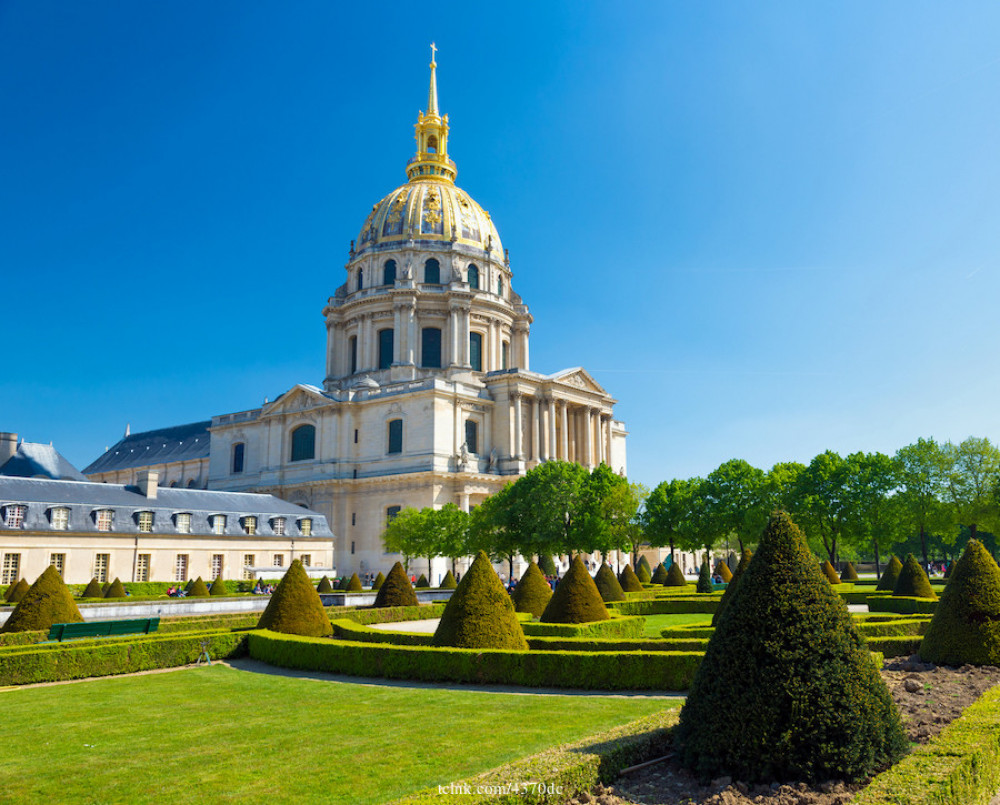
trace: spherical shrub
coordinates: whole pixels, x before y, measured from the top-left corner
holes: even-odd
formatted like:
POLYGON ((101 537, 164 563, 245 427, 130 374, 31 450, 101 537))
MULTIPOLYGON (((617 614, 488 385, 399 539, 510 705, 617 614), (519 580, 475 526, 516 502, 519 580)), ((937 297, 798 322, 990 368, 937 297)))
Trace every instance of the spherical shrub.
POLYGON ((664 564, 661 561, 654 570, 653 574, 651 577, 651 583, 659 585, 664 585, 667 579, 668 572, 664 564))
POLYGON ((94 576, 85 588, 81 594, 80 598, 98 598, 103 597, 102 589, 100 584, 94 576))
POLYGON ((712 625, 715 626, 730 601, 735 593, 739 580, 749 564, 752 558, 753 554, 750 549, 744 549, 741 555, 740 561, 720 600, 718 607, 712 617, 712 625))
POLYGON ((601 566, 594 578, 595 584, 604 603, 615 601, 625 601, 626 597, 622 586, 612 570, 605 561, 601 566))
POLYGON ((545 579, 540 569, 534 562, 531 561, 511 595, 516 612, 527 612, 537 617, 541 616, 552 595, 552 590, 549 584, 545 579))
POLYGON ((296 558, 291 564, 271 596, 270 600, 256 627, 282 633, 319 637, 332 634, 332 625, 319 597, 300 561, 296 558))
POLYGON ((417 606, 418 602, 414 589, 400 562, 396 562, 380 587, 374 605, 376 607, 417 606))
POLYGON ((1000 569, 979 540, 969 540, 961 558, 955 563, 951 581, 946 587, 919 648, 919 656, 926 661, 941 665, 1000 665, 1000 569))
POLYGON ((511 599, 485 553, 480 551, 447 603, 433 639, 433 645, 464 648, 515 650, 527 651, 528 646, 517 618, 511 599))
POLYGON ((439 584, 439 589, 457 589, 457 582, 451 570, 449 569, 439 584))
POLYGON ((899 714, 842 600, 823 577, 801 532, 783 511, 772 515, 755 554, 738 581, 732 599, 718 623, 694 679, 674 734, 681 761, 704 779, 724 774, 751 782, 793 779, 807 781, 866 778, 901 757, 909 748, 899 714))
POLYGON ((6 633, 49 629, 54 623, 69 623, 82 622, 83 619, 72 596, 55 567, 50 565, 27 591, 0 631, 6 633))
POLYGON ((709 562, 705 561, 701 566, 696 587, 696 593, 714 593, 714 588, 712 584, 709 562))
POLYGON ((122 598, 126 598, 127 596, 126 591, 118 577, 116 577, 105 593, 105 599, 122 598))
POLYGON ((209 597, 210 594, 207 586, 199 575, 190 586, 187 593, 187 597, 209 597))
POLYGON ((321 579, 317 587, 317 593, 330 593, 334 591, 333 585, 332 585, 328 576, 324 575, 321 579))
POLYGON ((822 567, 822 572, 831 584, 840 584, 841 580, 832 564, 828 560, 824 560, 822 567))
POLYGON ((667 572, 667 578, 663 586, 686 586, 687 582, 686 578, 679 564, 675 562, 673 562, 667 572))
POLYGON ((627 564, 620 573, 618 577, 619 584, 624 592, 641 592, 643 589, 642 584, 632 569, 630 564, 627 564))
POLYGON ((902 563, 894 554, 883 572, 876 587, 876 591, 881 591, 891 593, 893 592, 896 582, 902 569, 902 563))
POLYGON ((549 602, 541 616, 540 621, 550 623, 585 623, 611 619, 594 581, 578 554, 571 564, 567 573, 558 584, 549 602))
POLYGON ((854 582, 859 580, 859 576, 853 563, 848 561, 842 573, 840 574, 842 582, 854 582))
POLYGON ((937 595, 933 590, 926 573, 911 552, 904 563, 892 592, 893 596, 919 597, 937 600, 937 595))
POLYGON ((346 588, 348 592, 362 592, 363 588, 362 583, 356 573, 353 573, 346 588))
POLYGON ((385 577, 380 570, 377 575, 373 582, 372 587, 372 591, 378 591, 385 582, 385 577))

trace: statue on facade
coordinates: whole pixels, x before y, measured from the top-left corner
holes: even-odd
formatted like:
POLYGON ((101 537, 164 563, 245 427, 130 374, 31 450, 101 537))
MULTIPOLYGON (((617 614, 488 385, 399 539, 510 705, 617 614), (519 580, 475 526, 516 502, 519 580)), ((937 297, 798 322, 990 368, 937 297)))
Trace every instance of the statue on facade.
POLYGON ((491 451, 489 456, 488 467, 489 472, 495 472, 497 467, 498 459, 498 453, 496 448, 493 448, 491 451))
POLYGON ((467 443, 463 442, 460 448, 457 460, 458 471, 463 472, 467 470, 469 459, 469 453, 467 443))

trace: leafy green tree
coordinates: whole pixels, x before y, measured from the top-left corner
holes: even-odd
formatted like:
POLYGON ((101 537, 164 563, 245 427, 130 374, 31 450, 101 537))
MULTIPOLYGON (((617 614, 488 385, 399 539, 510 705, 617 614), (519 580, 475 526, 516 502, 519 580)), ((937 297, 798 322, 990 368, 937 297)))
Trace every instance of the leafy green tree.
POLYGON ((714 526, 719 536, 734 534, 738 540, 741 553, 745 544, 756 540, 766 524, 769 512, 769 503, 766 493, 766 477, 764 472, 741 459, 733 459, 721 465, 707 476, 700 488, 708 519, 714 526))
POLYGON ((469 514, 452 503, 447 503, 439 509, 424 509, 426 536, 425 551, 431 551, 436 556, 446 556, 452 560, 452 572, 455 573, 457 560, 461 557, 473 554, 469 542, 469 514))
POLYGON ((849 510, 848 491, 848 469, 845 460, 835 452, 828 450, 814 458, 798 476, 793 494, 798 521, 805 526, 804 530, 820 542, 832 563, 836 561, 839 541, 844 530, 849 510))
POLYGON ((971 539, 976 539, 979 527, 991 532, 997 529, 998 516, 997 491, 1000 480, 1000 450, 985 438, 970 437, 957 446, 948 441, 942 448, 944 490, 943 497, 957 523, 968 527, 971 539))
POLYGON ((686 520, 690 515, 697 486, 697 480, 674 479, 662 482, 652 490, 646 500, 642 518, 645 539, 654 547, 669 546, 671 563, 675 562, 675 543, 683 537, 686 520))
POLYGON ((792 511, 795 503, 795 492, 798 478, 805 469, 805 465, 798 462, 780 462, 775 464, 767 474, 764 483, 763 495, 765 502, 764 507, 769 516, 771 512, 780 510, 787 511, 792 511))
POLYGON ((608 552, 620 546, 620 521, 630 519, 635 511, 628 497, 628 480, 614 472, 603 462, 581 481, 575 505, 576 514, 575 525, 571 539, 576 549, 592 553, 599 550, 606 560, 608 552))
POLYGON ((408 571, 411 558, 426 555, 428 529, 426 525, 426 512, 410 507, 403 509, 393 518, 388 522, 382 536, 387 552, 399 553, 404 556, 404 568, 408 571))
POLYGON ((626 483, 615 488, 607 500, 604 509, 604 515, 609 523, 615 547, 624 548, 630 552, 633 562, 637 562, 638 552, 645 541, 642 512, 649 493, 648 487, 640 483, 626 483))
POLYGON ((928 533, 948 530, 948 514, 942 500, 944 488, 943 457, 941 447, 932 439, 918 439, 916 443, 901 448, 895 455, 900 489, 896 497, 900 519, 919 534, 920 547, 925 567, 929 560, 928 533))
POLYGON ((898 461, 882 453, 869 453, 855 452, 845 459, 846 481, 846 503, 845 534, 850 543, 860 552, 870 546, 874 555, 877 576, 881 571, 880 558, 882 551, 888 551, 899 535, 899 516, 901 508, 895 492, 899 486, 901 478, 900 465, 898 461))

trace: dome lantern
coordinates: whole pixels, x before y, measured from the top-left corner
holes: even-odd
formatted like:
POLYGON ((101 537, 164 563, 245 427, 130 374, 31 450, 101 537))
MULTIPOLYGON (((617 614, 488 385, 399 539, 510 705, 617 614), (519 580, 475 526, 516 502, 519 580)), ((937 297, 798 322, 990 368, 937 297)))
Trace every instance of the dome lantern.
POLYGON ((417 154, 407 163, 407 175, 410 181, 438 181, 453 183, 457 172, 456 164, 447 156, 448 119, 447 115, 442 117, 439 112, 436 76, 436 45, 431 44, 432 58, 430 65, 430 81, 427 112, 418 112, 418 121, 415 127, 415 138, 417 142, 417 154))

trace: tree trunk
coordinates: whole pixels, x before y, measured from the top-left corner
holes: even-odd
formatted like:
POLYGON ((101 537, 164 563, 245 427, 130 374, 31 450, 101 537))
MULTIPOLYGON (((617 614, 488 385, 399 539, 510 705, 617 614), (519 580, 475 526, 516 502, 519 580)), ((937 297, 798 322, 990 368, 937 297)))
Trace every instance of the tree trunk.
POLYGON ((969 525, 970 539, 977 539, 977 524, 973 523, 969 525))
POLYGON ((510 583, 513 579, 514 554, 509 554, 509 566, 508 583, 510 583))
POLYGON ((873 546, 875 561, 876 575, 877 579, 881 577, 880 560, 879 550, 877 540, 874 536, 873 538, 873 546))
POLYGON ((428 565, 427 580, 431 587, 434 587, 432 567, 432 557, 428 555, 428 565))
POLYGON ((922 551, 924 566, 926 568, 929 562, 928 557, 928 548, 925 528, 923 523, 920 524, 920 539, 922 551))
POLYGON ((674 541, 672 536, 669 541, 671 564, 675 562, 674 550, 675 552, 674 541))

